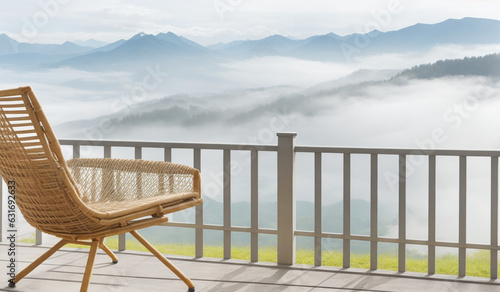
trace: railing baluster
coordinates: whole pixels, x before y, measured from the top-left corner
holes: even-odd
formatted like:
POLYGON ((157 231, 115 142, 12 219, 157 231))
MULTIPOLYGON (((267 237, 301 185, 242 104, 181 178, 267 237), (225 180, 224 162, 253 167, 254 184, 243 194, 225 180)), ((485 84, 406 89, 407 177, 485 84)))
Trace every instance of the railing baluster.
MULTIPOLYGON (((498 246, 498 157, 491 157, 491 229, 490 236, 491 246, 498 246)), ((498 279, 498 250, 494 249, 490 249, 490 279, 498 279)))
POLYGON ((80 158, 80 146, 78 145, 73 145, 73 158, 80 158))
POLYGON ((316 152, 315 155, 314 167, 315 167, 314 173, 315 181, 315 199, 314 203, 315 207, 314 219, 315 221, 315 241, 314 249, 315 253, 314 258, 314 266, 322 266, 322 152, 316 152))
POLYGON ((398 256, 398 272, 406 272, 406 243, 405 245, 406 237, 406 155, 399 155, 399 206, 398 210, 399 216, 398 215, 399 231, 398 256))
MULTIPOLYGON (((466 215, 466 206, 467 202, 466 193, 466 186, 467 156, 460 156, 459 167, 459 245, 466 245, 466 224, 467 220, 466 215)), ((466 277, 466 247, 459 247, 459 277, 466 277)))
POLYGON ((251 232, 251 262, 258 262, 258 250, 259 252, 258 237, 259 235, 257 231, 259 227, 259 205, 258 180, 258 152, 255 150, 251 150, 250 154, 251 156, 251 180, 250 185, 251 199, 251 228, 254 232, 251 232))
POLYGON ((343 244, 343 268, 350 268, 350 246, 351 226, 351 163, 351 157, 349 153, 345 153, 343 157, 343 186, 344 190, 343 193, 343 237, 344 235, 343 244))
MULTIPOLYGON (((163 176, 163 183, 165 190, 165 191, 169 193, 173 191, 174 179, 174 177, 170 175, 168 175, 168 181, 165 181, 163 176), (168 188, 166 187, 168 184, 168 188)), ((163 148, 164 152, 164 161, 167 162, 172 162, 172 148, 171 148, 165 147, 167 148, 163 148)), ((170 222, 173 218, 173 214, 171 212, 170 214, 166 214, 169 219, 170 222)))
MULTIPOLYGON (((142 177, 141 173, 137 173, 136 176, 136 185, 137 193, 139 198, 142 198, 142 177)), ((135 159, 142 159, 142 147, 135 147, 135 159)))
POLYGON ((142 159, 142 147, 138 146, 140 147, 134 147, 135 151, 134 149, 135 156, 134 154, 135 157, 133 158, 138 159, 142 159))
POLYGON ((172 160, 172 148, 164 148, 164 161, 167 162, 171 162, 172 160))
POLYGON ((104 146, 104 158, 111 158, 111 146, 104 146))
POLYGON ((371 195, 370 200, 370 234, 371 238, 370 247, 370 270, 376 270, 378 266, 378 245, 377 241, 378 235, 378 154, 371 154, 370 171, 370 191, 371 195))
POLYGON ((37 229, 36 228, 35 237, 35 244, 38 245, 42 245, 43 243, 43 236, 41 231, 37 229))
POLYGON ((223 204, 224 208, 223 213, 224 214, 223 221, 224 229, 225 227, 223 239, 224 243, 223 247, 224 259, 231 259, 231 231, 227 229, 231 228, 231 151, 226 149, 223 152, 223 204))
POLYGON ((428 169, 428 209, 428 239, 429 243, 428 248, 428 274, 435 274, 436 254, 436 248, 435 244, 436 240, 436 156, 430 154, 428 164, 429 162, 428 169))
MULTIPOLYGON (((167 162, 172 162, 172 148, 164 148, 164 161, 167 162)), ((174 177, 172 176, 168 176, 168 192, 172 192, 173 190, 174 181, 174 177)), ((169 214, 169 219, 172 219, 172 214, 169 214)))
MULTIPOLYGON (((110 170, 104 170, 103 168, 102 175, 101 186, 103 194, 104 193, 111 193, 114 186, 114 183, 109 183, 114 180, 114 175, 112 171, 110 170)), ((109 146, 104 146, 104 158, 111 158, 111 147, 109 146)))
MULTIPOLYGON (((195 207, 195 223, 197 227, 195 231, 195 257, 203 257, 203 244, 204 246, 203 237, 203 205, 199 205, 195 207)), ((193 151, 193 167, 197 169, 201 172, 201 149, 195 148, 193 151)))

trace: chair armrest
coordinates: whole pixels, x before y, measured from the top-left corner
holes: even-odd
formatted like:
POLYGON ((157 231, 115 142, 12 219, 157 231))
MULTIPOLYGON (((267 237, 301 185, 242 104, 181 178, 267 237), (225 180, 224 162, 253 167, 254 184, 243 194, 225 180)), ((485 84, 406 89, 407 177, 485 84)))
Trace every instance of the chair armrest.
POLYGON ((197 169, 184 165, 168 162, 133 159, 95 158, 75 158, 67 161, 67 165, 82 196, 82 200, 87 203, 122 201, 130 201, 162 195, 170 195, 173 201, 176 196, 183 197, 182 194, 191 193, 198 193, 197 197, 201 197, 201 191, 200 174, 197 169))

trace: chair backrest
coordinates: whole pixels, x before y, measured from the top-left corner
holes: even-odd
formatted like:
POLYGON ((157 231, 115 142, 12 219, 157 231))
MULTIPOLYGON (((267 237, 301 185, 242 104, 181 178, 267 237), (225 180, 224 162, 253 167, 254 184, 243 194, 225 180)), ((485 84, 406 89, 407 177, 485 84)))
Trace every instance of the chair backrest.
POLYGON ((5 90, 0 91, 0 173, 6 182, 11 181, 15 183, 16 194, 15 199, 20 211, 29 224, 44 232, 55 235, 80 234, 102 228, 88 212, 91 212, 81 200, 79 192, 65 163, 60 146, 45 116, 39 103, 30 87, 22 87, 17 89, 5 90))

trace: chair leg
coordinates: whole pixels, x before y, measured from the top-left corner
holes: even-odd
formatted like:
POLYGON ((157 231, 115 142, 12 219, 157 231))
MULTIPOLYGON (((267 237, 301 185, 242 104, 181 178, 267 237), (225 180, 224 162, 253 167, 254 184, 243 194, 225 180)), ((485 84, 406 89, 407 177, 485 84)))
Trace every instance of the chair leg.
POLYGON ((153 246, 136 231, 130 231, 130 233, 144 246, 153 254, 166 266, 185 283, 188 287, 190 292, 195 291, 194 286, 194 285, 190 279, 186 276, 177 268, 164 256, 153 246))
POLYGON ((115 254, 106 246, 104 242, 104 238, 101 238, 99 241, 99 248, 100 248, 104 251, 105 251, 107 255, 111 258, 113 263, 115 264, 118 263, 118 260, 115 254))
POLYGON ((9 285, 10 287, 14 287, 16 283, 17 283, 47 259, 58 250, 66 244, 68 243, 68 241, 64 239, 63 239, 59 241, 59 242, 33 262, 27 267, 24 269, 12 279, 9 280, 9 285))
POLYGON ((92 275, 96 253, 98 248, 99 242, 98 240, 94 239, 91 244, 88 258, 84 276, 83 278, 81 287, 80 292, 87 292, 90 281, 92 275))

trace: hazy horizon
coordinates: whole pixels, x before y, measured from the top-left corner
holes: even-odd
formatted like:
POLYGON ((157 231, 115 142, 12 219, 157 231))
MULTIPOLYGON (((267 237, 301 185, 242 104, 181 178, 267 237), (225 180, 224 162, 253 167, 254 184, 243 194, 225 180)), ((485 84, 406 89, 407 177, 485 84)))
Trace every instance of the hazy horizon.
POLYGON ((482 18, 499 19, 500 4, 494 0, 474 1, 470 0, 422 1, 401 0, 375 1, 364 0, 339 3, 325 0, 307 1, 295 0, 291 2, 283 0, 270 1, 234 1, 222 0, 206 1, 196 0, 184 1, 182 6, 172 2, 151 0, 138 3, 133 1, 101 1, 91 0, 84 3, 67 0, 49 0, 19 4, 18 0, 7 0, 2 4, 4 8, 0 15, 5 20, 0 32, 14 36, 29 42, 44 43, 59 43, 70 41, 93 39, 110 43, 122 39, 126 39, 139 32, 155 33, 171 31, 205 45, 240 39, 256 39, 276 34, 302 39, 312 35, 320 35, 332 32, 341 35, 356 33, 365 33, 375 29, 382 31, 396 30, 419 23, 433 24, 452 18, 475 17, 482 18))

